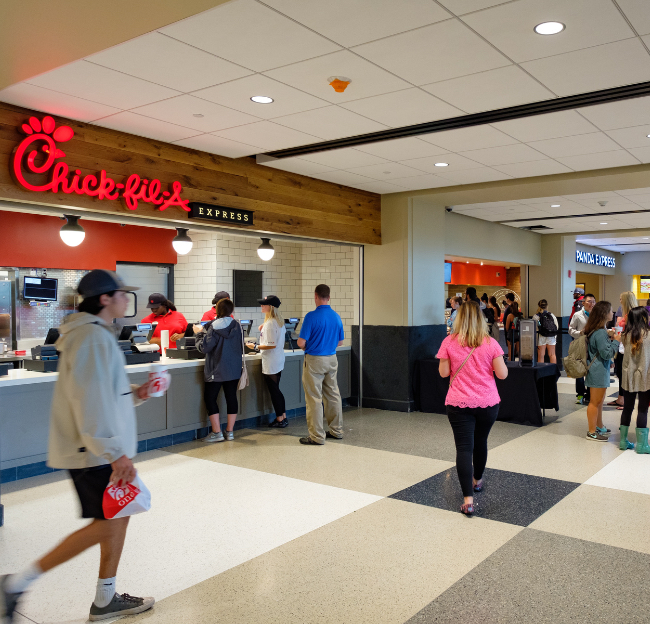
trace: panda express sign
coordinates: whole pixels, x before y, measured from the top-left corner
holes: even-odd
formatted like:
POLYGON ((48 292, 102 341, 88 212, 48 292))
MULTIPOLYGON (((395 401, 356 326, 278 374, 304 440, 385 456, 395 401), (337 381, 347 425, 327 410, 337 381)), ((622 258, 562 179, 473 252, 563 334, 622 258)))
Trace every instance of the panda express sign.
POLYGON ((614 257, 579 251, 576 251, 576 262, 581 263, 598 266, 603 266, 613 268, 615 268, 615 259, 614 257))

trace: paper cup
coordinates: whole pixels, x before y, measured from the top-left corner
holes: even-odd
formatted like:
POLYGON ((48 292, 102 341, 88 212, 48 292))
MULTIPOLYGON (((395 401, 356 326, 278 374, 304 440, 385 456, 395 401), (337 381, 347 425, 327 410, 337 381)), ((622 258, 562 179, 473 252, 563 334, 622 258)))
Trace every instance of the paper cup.
POLYGON ((158 363, 152 363, 149 375, 150 389, 150 397, 163 397, 168 387, 168 373, 166 365, 158 363))
POLYGON ((169 330, 162 330, 161 333, 161 351, 164 356, 166 356, 166 351, 169 347, 170 343, 170 339, 169 330))

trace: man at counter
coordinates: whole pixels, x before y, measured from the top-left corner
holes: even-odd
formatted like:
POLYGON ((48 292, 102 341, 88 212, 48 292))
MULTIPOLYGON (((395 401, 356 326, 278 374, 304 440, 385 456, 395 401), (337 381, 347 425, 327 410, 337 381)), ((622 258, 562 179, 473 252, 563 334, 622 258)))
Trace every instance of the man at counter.
POLYGON ((216 307, 219 300, 224 299, 230 299, 230 294, 225 291, 218 291, 212 301, 212 308, 204 313, 201 319, 201 322, 212 321, 216 320, 216 307))
POLYGON ((342 403, 337 381, 338 363, 335 349, 343 344, 344 334, 341 318, 330 306, 330 287, 321 283, 315 288, 314 298, 317 308, 305 316, 298 341, 298 347, 305 351, 305 359, 302 378, 306 402, 306 414, 309 436, 300 438, 300 443, 307 445, 323 445, 326 438, 339 439, 343 437, 342 403), (329 430, 325 433, 323 425, 323 403, 329 430))
POLYGON ((158 323, 149 342, 153 344, 161 345, 161 331, 165 330, 169 331, 170 348, 176 348, 176 341, 184 336, 187 326, 187 321, 183 314, 178 312, 174 304, 170 301, 161 293, 152 293, 148 299, 147 308, 153 312, 142 319, 141 323, 158 323))

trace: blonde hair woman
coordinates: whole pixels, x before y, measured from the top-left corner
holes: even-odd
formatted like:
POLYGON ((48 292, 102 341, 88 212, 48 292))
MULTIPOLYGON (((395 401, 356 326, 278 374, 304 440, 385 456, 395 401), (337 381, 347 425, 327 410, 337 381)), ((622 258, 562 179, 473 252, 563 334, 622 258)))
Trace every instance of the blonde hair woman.
POLYGON ((494 374, 500 379, 506 379, 508 372, 503 356, 503 351, 498 342, 488 335, 488 325, 478 303, 469 301, 462 304, 458 310, 451 335, 444 339, 437 355, 440 361, 439 369, 441 377, 451 377, 449 388, 446 398, 447 414, 453 431, 457 453, 456 460, 457 472, 464 498, 461 512, 469 516, 474 513, 473 493, 482 491, 482 478, 487 460, 487 437, 498 415, 500 399, 496 386, 494 374))
MULTIPOLYGON (((627 319, 629 312, 638 305, 636 297, 634 293, 630 291, 625 291, 619 296, 621 316, 619 314, 616 323, 617 329, 619 337, 626 327, 627 319)), ((619 380, 619 394, 616 400, 607 403, 608 406, 615 406, 620 411, 624 409, 624 404, 626 391, 622 385, 622 371, 624 347, 621 345, 618 352, 615 357, 614 364, 614 369, 616 376, 619 380)))
MULTIPOLYGON (((276 295, 270 295, 258 301, 265 316, 264 322, 260 328, 260 343, 256 349, 262 353, 262 375, 270 394, 276 418, 268 424, 271 427, 283 428, 288 426, 286 415, 285 399, 279 387, 281 376, 285 362, 284 346, 286 334, 283 318, 278 309, 282 303, 276 295)), ((256 347, 251 343, 248 348, 256 347)))

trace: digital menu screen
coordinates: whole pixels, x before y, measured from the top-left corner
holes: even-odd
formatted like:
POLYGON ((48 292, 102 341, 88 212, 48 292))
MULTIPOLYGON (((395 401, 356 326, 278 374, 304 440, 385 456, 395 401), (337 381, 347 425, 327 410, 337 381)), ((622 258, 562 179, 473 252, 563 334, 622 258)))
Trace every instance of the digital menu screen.
POLYGON ((640 276, 640 292, 643 293, 650 293, 650 276, 640 276))

